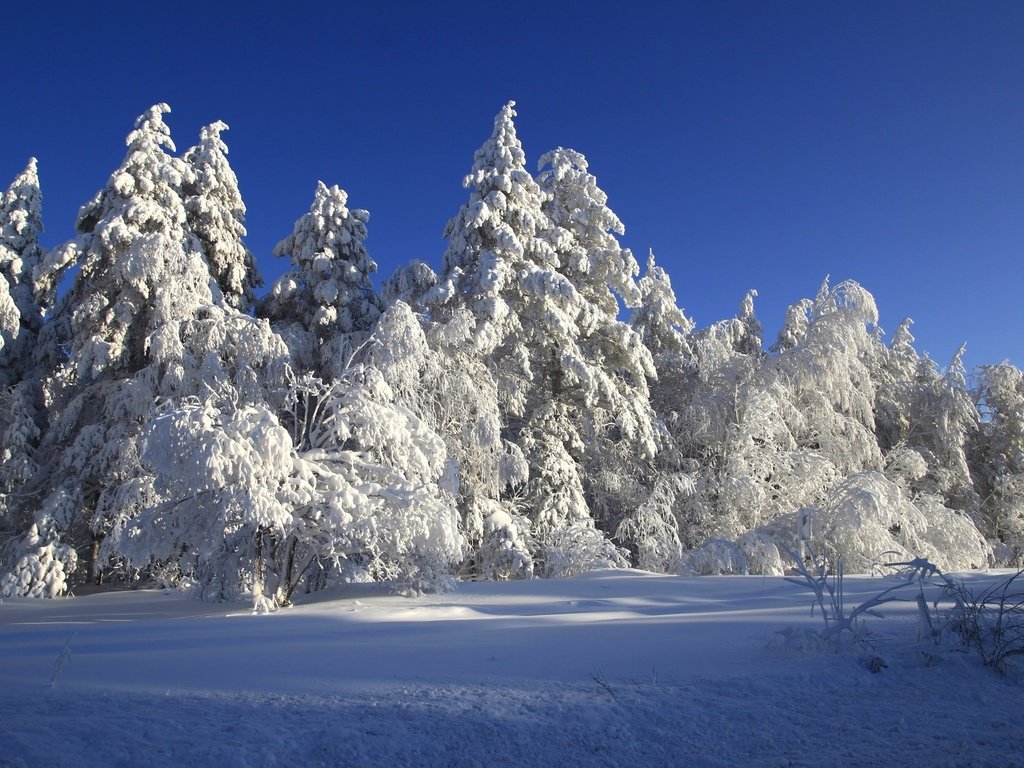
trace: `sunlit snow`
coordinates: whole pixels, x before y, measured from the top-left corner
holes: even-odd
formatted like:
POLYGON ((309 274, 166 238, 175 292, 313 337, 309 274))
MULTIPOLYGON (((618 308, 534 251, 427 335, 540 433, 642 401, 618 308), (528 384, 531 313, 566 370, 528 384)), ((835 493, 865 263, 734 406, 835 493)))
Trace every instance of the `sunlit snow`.
MULTIPOLYGON (((1024 749, 1018 676, 1001 677, 954 644, 915 641, 914 604, 897 604, 868 624, 871 646, 838 653, 788 648, 781 630, 818 628, 807 591, 776 577, 672 577, 616 569, 565 579, 462 584, 447 594, 407 598, 383 595, 375 585, 342 587, 272 615, 252 616, 247 605, 193 601, 176 592, 136 591, 83 595, 71 600, 5 600, 0 611, 0 766, 224 765, 485 766, 499 765, 662 766, 911 766, 1010 765, 1024 749), (885 660, 881 672, 870 671, 872 657, 885 660)), ((847 602, 859 602, 893 583, 891 578, 847 578, 847 602)), ((996 574, 968 574, 972 587, 996 581, 996 574)))

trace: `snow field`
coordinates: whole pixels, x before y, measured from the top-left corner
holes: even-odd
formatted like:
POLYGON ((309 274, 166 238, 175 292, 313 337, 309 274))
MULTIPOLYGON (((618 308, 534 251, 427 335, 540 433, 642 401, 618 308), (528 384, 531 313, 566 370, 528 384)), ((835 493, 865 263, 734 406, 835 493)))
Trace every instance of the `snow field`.
MULTIPOLYGON (((601 571, 570 579, 461 584, 452 593, 406 598, 384 595, 376 585, 349 587, 268 616, 251 616, 243 605, 200 603, 176 593, 145 591, 85 595, 71 600, 6 600, 0 610, 0 766, 279 766, 283 765, 428 766, 552 765, 657 766, 1002 766, 1019 765, 1024 752, 1019 677, 1000 677, 954 646, 915 643, 913 604, 896 605, 869 624, 874 649, 837 654, 788 648, 777 631, 787 627, 816 628, 820 619, 809 615, 809 593, 776 577, 677 578, 632 571, 601 571), (873 675, 864 660, 875 653, 889 665, 873 675), (55 667, 68 638, 71 656, 55 667)), ((847 578, 847 600, 852 605, 882 590, 888 579, 847 578)), ((997 574, 970 574, 968 583, 995 581, 997 574)))

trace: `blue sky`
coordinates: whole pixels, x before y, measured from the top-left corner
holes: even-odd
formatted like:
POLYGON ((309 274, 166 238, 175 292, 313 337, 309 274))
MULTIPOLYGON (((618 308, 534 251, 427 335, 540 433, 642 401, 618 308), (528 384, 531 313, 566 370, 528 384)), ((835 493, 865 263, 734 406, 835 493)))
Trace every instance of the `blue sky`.
POLYGON ((269 252, 310 204, 317 179, 346 188, 352 206, 371 210, 369 248, 384 277, 414 257, 439 266, 444 225, 467 197, 460 183, 503 102, 517 100, 519 134, 531 163, 556 145, 582 151, 628 231, 624 241, 643 262, 649 247, 670 273, 681 304, 701 326, 732 315, 747 288, 759 290, 757 312, 772 342, 787 304, 815 293, 823 276, 857 279, 876 296, 886 330, 913 316, 918 347, 944 366, 962 341, 968 342, 968 365, 1024 360, 1024 3, 645 2, 229 3, 154 5, 132 2, 61 3, 40 1, 4 8, 5 99, 0 109, 0 185, 6 186, 31 156, 39 157, 48 246, 72 237, 75 214, 119 164, 134 118, 152 103, 167 101, 174 111, 167 117, 180 152, 196 141, 200 126, 221 118, 232 127, 225 137, 248 209, 249 244, 268 278, 285 268, 269 252))

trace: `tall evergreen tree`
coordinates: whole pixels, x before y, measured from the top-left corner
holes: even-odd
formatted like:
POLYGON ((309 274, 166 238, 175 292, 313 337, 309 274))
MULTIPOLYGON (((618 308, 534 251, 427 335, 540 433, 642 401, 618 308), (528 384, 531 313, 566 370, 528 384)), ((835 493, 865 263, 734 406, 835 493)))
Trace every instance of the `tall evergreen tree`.
POLYGON ((667 379, 670 387, 675 388, 674 374, 684 370, 693 354, 688 337, 694 329, 694 323, 679 306, 670 278, 666 271, 656 263, 654 252, 649 252, 646 271, 639 281, 640 302, 630 315, 630 325, 638 333, 654 360, 658 380, 667 379))
POLYGON ((1020 566, 1024 561, 1024 373, 1007 361, 998 365, 982 367, 979 385, 979 393, 985 418, 973 452, 975 473, 982 499, 981 510, 988 531, 1009 548, 999 559, 1009 565, 1020 566))
POLYGON ((566 447, 577 441, 581 455, 580 474, 587 479, 587 494, 592 511, 606 530, 615 531, 624 508, 635 506, 636 497, 621 492, 650 473, 650 463, 657 450, 658 425, 649 400, 648 379, 656 376, 653 360, 640 335, 619 318, 619 301, 631 308, 641 305, 642 292, 636 281, 639 268, 631 252, 621 246, 616 236, 624 234, 624 226, 607 205, 607 196, 598 186, 582 153, 560 148, 541 157, 538 181, 547 198, 541 207, 553 226, 545 235, 552 242, 558 259, 558 270, 572 288, 563 292, 562 311, 548 323, 534 349, 548 356, 548 400, 561 406, 545 412, 545 422, 561 413, 566 425, 555 431, 578 433, 574 440, 566 440, 566 447))
POLYGON ((68 345, 68 361, 63 377, 77 385, 134 374, 147 364, 155 347, 168 340, 181 322, 213 303, 209 271, 199 246, 189 229, 181 190, 191 172, 186 164, 167 153, 175 150, 162 116, 171 109, 164 103, 148 109, 136 122, 136 129, 127 137, 128 153, 103 190, 81 209, 77 224, 79 237, 57 250, 52 260, 62 266, 79 265, 80 271, 69 291, 58 304, 48 343, 68 345))
POLYGON ((382 305, 369 279, 377 267, 365 248, 369 215, 368 211, 347 208, 348 194, 337 186, 328 187, 319 181, 310 210, 296 221, 293 232, 275 247, 274 254, 279 257, 290 256, 294 269, 280 277, 259 305, 259 314, 268 318, 281 329, 301 366, 311 367, 323 375, 340 375, 353 350, 366 339, 381 313, 382 305))
POLYGON ((43 227, 41 213, 41 196, 36 159, 32 158, 23 172, 16 177, 0 201, 0 309, 0 387, 13 385, 31 368, 36 339, 42 324, 46 297, 40 295, 36 274, 43 260, 44 252, 39 240, 43 227))
POLYGON ((537 235, 551 227, 541 208, 544 194, 525 166, 526 158, 514 127, 514 102, 509 102, 496 116, 492 135, 475 154, 473 168, 462 184, 471 191, 469 200, 447 226, 445 234, 448 241, 440 275, 430 295, 437 321, 449 322, 465 309, 472 322, 471 336, 476 355, 486 364, 496 385, 501 425, 510 440, 520 446, 528 414, 528 401, 532 397, 538 374, 529 344, 533 340, 530 325, 544 320, 530 313, 532 299, 571 287, 556 273, 557 256, 548 242, 537 235))
POLYGON ((76 263, 80 270, 41 334, 42 360, 53 366, 46 395, 55 415, 37 453, 47 457, 26 489, 38 503, 31 539, 38 541, 20 561, 16 592, 34 591, 42 579, 49 594, 58 594, 66 588, 65 578, 55 579, 47 563, 62 561, 66 578, 77 560, 88 559, 92 577, 101 575, 100 546, 117 517, 138 510, 153 498, 140 466, 138 436, 159 392, 159 382, 181 357, 183 328, 212 303, 211 279, 197 242, 188 229, 181 190, 189 168, 164 150, 174 150, 163 116, 170 109, 161 103, 143 113, 129 137, 126 157, 104 188, 79 213, 77 238, 49 255, 39 272, 48 276, 43 291, 51 291, 63 270, 76 263))
MULTIPOLYGON (((545 195, 526 168, 526 158, 514 127, 515 102, 509 102, 496 116, 492 135, 475 154, 473 167, 462 183, 470 192, 470 198, 447 226, 445 234, 448 243, 435 293, 442 311, 447 314, 464 305, 475 318, 474 340, 481 353, 493 357, 496 365, 509 364, 520 377, 529 377, 528 357, 521 341, 524 304, 523 277, 539 268, 552 268, 558 261, 549 243, 537 235, 551 226, 541 209, 545 195)), ((524 392, 507 392, 512 412, 521 412, 524 392)))
POLYGON ((183 187, 188 225, 200 242, 211 272, 226 302, 233 307, 248 313, 255 301, 255 289, 263 284, 252 255, 243 242, 246 232, 244 221, 246 209, 239 191, 237 179, 228 161, 228 148, 220 136, 229 126, 218 120, 203 128, 200 134, 200 142, 185 153, 184 159, 191 169, 183 187))
POLYGON ((5 497, 18 490, 36 470, 34 451, 41 433, 43 402, 40 377, 34 372, 34 353, 44 314, 46 297, 41 295, 35 274, 40 270, 44 254, 39 238, 43 228, 41 214, 41 195, 35 159, 31 158, 25 170, 13 182, 0 200, 0 501, 0 524, 17 525, 5 497))

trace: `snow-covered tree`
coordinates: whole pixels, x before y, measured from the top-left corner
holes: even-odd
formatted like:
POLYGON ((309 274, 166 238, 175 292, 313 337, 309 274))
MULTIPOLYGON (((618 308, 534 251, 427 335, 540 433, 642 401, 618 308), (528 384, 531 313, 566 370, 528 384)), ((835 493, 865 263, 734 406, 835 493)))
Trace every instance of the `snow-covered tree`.
POLYGON ((874 434, 874 385, 866 359, 878 341, 871 331, 877 323, 877 309, 870 293, 853 281, 845 281, 829 290, 827 280, 815 303, 804 342, 779 358, 773 366, 794 395, 794 404, 803 422, 794 430, 798 445, 817 451, 835 465, 842 475, 881 467, 881 456, 874 434))
POLYGON ((0 200, 0 386, 9 386, 16 383, 32 366, 37 336, 42 325, 44 312, 52 303, 52 296, 46 294, 39 282, 44 253, 39 241, 43 228, 41 213, 41 196, 36 159, 32 158, 23 172, 16 177, 0 200))
MULTIPOLYGON (((670 450, 663 451, 659 467, 660 483, 691 490, 671 494, 682 546, 692 550, 709 537, 726 540, 739 536, 759 519, 766 498, 752 478, 763 474, 772 463, 771 456, 789 444, 788 428, 774 402, 778 393, 762 379, 763 356, 758 345, 745 354, 750 326, 739 318, 721 321, 695 332, 677 307, 668 276, 651 261, 643 288, 652 311, 633 321, 655 353, 658 380, 652 387, 652 399, 671 436, 670 450)), ((746 296, 740 311, 748 320, 752 315, 753 291, 746 296)), ((671 546, 671 541, 663 541, 659 547, 671 546)))
MULTIPOLYGON (((36 502, 35 531, 51 543, 61 539, 79 550, 80 560, 89 562, 93 577, 100 574, 99 548, 115 517, 148 504, 152 496, 139 465, 138 434, 153 407, 166 366, 160 362, 181 348, 182 329, 212 305, 211 279, 199 245, 188 229, 181 191, 189 167, 166 152, 174 149, 163 116, 170 108, 158 104, 141 115, 127 141, 127 155, 104 189, 79 212, 78 238, 50 253, 35 275, 44 277, 42 295, 48 295, 64 270, 76 263, 80 271, 40 334, 40 362, 51 369, 45 397, 54 416, 36 454, 46 458, 25 490, 36 502)), ((67 585, 53 583, 57 594, 67 585)))
POLYGON ((79 237, 55 251, 49 262, 63 265, 78 264, 80 272, 71 288, 58 305, 47 343, 68 345, 69 359, 74 363, 66 373, 80 384, 135 373, 147 363, 150 350, 160 335, 174 332, 177 324, 213 302, 208 268, 198 244, 187 227, 181 188, 190 172, 186 164, 166 152, 175 150, 163 115, 171 110, 162 103, 151 108, 136 120, 136 129, 127 137, 128 153, 103 190, 81 209, 77 224, 79 237))
MULTIPOLYGON (((445 483, 455 499, 467 545, 467 555, 461 573, 475 577, 503 579, 531 576, 534 568, 531 522, 519 504, 528 485, 528 465, 520 447, 503 436, 497 386, 483 358, 477 352, 472 341, 473 318, 467 309, 456 310, 445 322, 421 322, 408 304, 396 298, 381 319, 373 341, 388 337, 389 344, 369 343, 366 352, 372 364, 382 371, 396 393, 395 402, 412 410, 443 439, 451 462, 445 473, 445 483)), ((427 277, 420 285, 433 284, 428 267, 418 271, 427 277)))
POLYGON ((889 347, 877 343, 867 359, 875 385, 875 430, 879 446, 883 453, 886 474, 911 494, 933 496, 933 502, 976 518, 980 502, 969 465, 968 451, 978 427, 979 415, 972 394, 967 390, 966 373, 961 361, 962 348, 954 357, 943 374, 928 357, 920 357, 914 349, 909 320, 905 320, 893 334, 889 347))
POLYGON ((183 158, 192 171, 185 181, 183 188, 188 225, 200 242, 211 272, 226 302, 233 307, 247 313, 255 301, 255 288, 263 284, 253 257, 242 240, 246 234, 244 219, 246 210, 239 191, 237 179, 228 161, 228 148, 220 136, 229 126, 218 120, 200 131, 200 142, 186 152, 183 158))
POLYGON ((974 451, 973 464, 982 501, 981 510, 988 532, 1009 547, 1006 559, 1008 564, 1020 565, 1024 559, 1024 373, 1008 362, 982 367, 979 385, 981 402, 985 415, 974 451))
POLYGON ((347 208, 348 194, 336 185, 329 187, 319 181, 310 210, 296 221, 292 234, 277 244, 273 253, 278 257, 290 257, 295 268, 276 281, 268 295, 261 301, 258 312, 272 321, 286 337, 300 366, 310 367, 327 375, 338 375, 346 366, 349 355, 367 337, 383 308, 369 278, 376 268, 365 247, 369 215, 367 211, 347 208))
POLYGON ((625 228, 618 216, 607 206, 608 195, 598 187, 596 177, 589 172, 589 164, 582 154, 570 149, 558 148, 542 156, 538 164, 540 172, 537 180, 546 197, 541 207, 555 229, 548 233, 559 256, 559 271, 568 278, 585 303, 586 311, 579 321, 586 330, 592 325, 600 326, 618 318, 620 298, 630 308, 639 305, 641 294, 635 279, 640 271, 631 251, 623 248, 616 237, 625 234, 625 228))
MULTIPOLYGON (((16 340, 21 331, 20 324, 20 314, 16 303, 11 295, 10 285, 6 277, 0 276, 0 354, 4 348, 10 348, 12 341, 16 340)), ((6 366, 3 371, 6 373, 6 366)))
POLYGON ((537 181, 525 170, 525 156, 515 131, 513 102, 497 115, 492 136, 476 154, 473 169, 464 181, 471 197, 447 228, 448 246, 439 276, 427 296, 432 318, 444 323, 466 309, 474 320, 473 342, 497 386, 502 430, 521 450, 530 468, 526 499, 538 554, 554 532, 578 528, 593 529, 593 518, 583 487, 589 442, 595 451, 628 443, 628 453, 650 456, 654 451, 652 416, 647 396, 646 375, 654 375, 650 359, 639 338, 618 320, 618 295, 630 303, 638 301, 635 261, 614 237, 622 228, 580 154, 560 149, 544 157, 537 181))
POLYGON ((389 279, 384 282, 381 292, 381 298, 386 307, 399 301, 403 302, 419 311, 426 311, 427 297, 437 282, 437 275, 429 265, 419 260, 414 260, 407 265, 397 268, 389 279))
MULTIPOLYGON (((911 499, 902 489, 877 471, 850 474, 836 484, 818 506, 804 511, 809 517, 808 539, 814 550, 834 565, 840 556, 848 572, 866 573, 876 571, 883 563, 924 557, 950 572, 987 566, 989 547, 971 520, 930 499, 911 499)), ((798 551, 796 513, 788 518, 778 520, 762 529, 793 551, 798 551)))
POLYGON ((772 347, 773 352, 780 353, 798 346, 806 336, 810 320, 810 315, 815 303, 807 298, 788 306, 783 325, 778 335, 776 343, 772 347))
MULTIPOLYGON (((537 235, 551 227, 541 208, 545 195, 526 168, 526 158, 514 127, 515 102, 509 102, 496 116, 492 135, 475 154, 473 167, 462 183, 470 192, 470 198, 448 224, 445 233, 448 244, 433 297, 445 317, 461 307, 467 308, 475 318, 474 340, 480 352, 495 359, 495 365, 506 365, 510 370, 503 378, 517 377, 529 379, 528 361, 520 338, 524 316, 522 276, 538 268, 554 269, 557 259, 549 243, 537 235)), ((504 393, 512 412, 521 412, 523 391, 504 393)))
POLYGON ((733 343, 737 351, 741 354, 751 355, 756 357, 762 353, 762 343, 761 338, 763 329, 755 313, 754 300, 758 295, 757 290, 751 289, 745 295, 740 305, 739 312, 733 327, 733 343))
MULTIPOLYGON (((452 330, 465 326, 460 317, 470 320, 472 351, 486 367, 495 386, 498 410, 484 421, 496 433, 485 441, 495 448, 498 456, 525 457, 529 467, 529 515, 534 522, 545 509, 545 531, 572 526, 583 520, 593 527, 586 505, 579 491, 570 497, 578 503, 570 510, 541 498, 548 487, 539 480, 542 465, 549 463, 554 444, 534 440, 531 422, 534 411, 552 399, 552 391, 573 382, 580 365, 564 366, 564 359, 581 360, 576 344, 578 297, 570 281, 558 272, 559 258, 546 234, 553 228, 542 208, 547 196, 525 167, 525 156, 514 127, 514 103, 510 102, 496 115, 493 134, 476 153, 474 164, 463 185, 470 190, 470 198, 446 229, 448 244, 438 281, 428 295, 432 319, 452 330), (558 510, 566 513, 561 520, 548 519, 558 510), (503 445, 516 446, 513 452, 503 449, 503 445)), ((469 511, 473 528, 488 528, 502 540, 496 546, 517 548, 524 538, 510 511, 493 508, 494 496, 487 492, 469 511), (489 525, 489 517, 502 522, 489 525)))
POLYGON ((691 423, 686 417, 702 409, 697 395, 702 386, 698 375, 693 322, 680 307, 669 275, 656 261, 653 252, 649 252, 645 274, 639 281, 641 303, 631 313, 630 324, 652 355, 656 376, 649 384, 652 408, 664 430, 649 495, 642 503, 630 505, 636 510, 619 526, 617 536, 633 550, 638 565, 646 569, 676 572, 682 564, 681 548, 699 544, 708 533, 706 524, 712 515, 704 501, 710 496, 701 490, 712 482, 712 471, 697 471, 700 464, 709 457, 710 443, 706 435, 707 422, 697 416, 691 423))
POLYGON ((966 384, 966 371, 962 363, 963 345, 955 354, 943 375, 935 378, 923 393, 917 427, 909 443, 923 454, 929 466, 928 483, 922 490, 936 494, 948 505, 972 516, 977 514, 979 501, 974 491, 967 453, 969 444, 978 428, 979 414, 966 384))
POLYGON ((34 371, 34 353, 48 297, 41 295, 36 277, 44 255, 39 239, 43 227, 41 217, 41 194, 34 157, 22 173, 18 175, 0 200, 0 391, 0 474, 0 524, 17 525, 5 495, 16 491, 29 480, 36 468, 34 450, 41 433, 43 403, 41 383, 34 371))
POLYGON ((587 478, 587 496, 594 515, 607 530, 615 532, 623 507, 635 499, 622 495, 623 477, 640 479, 657 451, 659 428, 649 399, 648 380, 656 376, 652 357, 640 334, 619 318, 619 302, 630 308, 640 308, 643 294, 635 279, 640 270, 630 250, 622 248, 616 236, 624 233, 624 226, 607 205, 607 196, 598 186, 582 153, 560 148, 541 157, 538 181, 547 198, 541 207, 553 226, 544 235, 551 241, 558 259, 558 273, 570 283, 554 297, 545 291, 535 313, 545 319, 534 345, 548 381, 542 419, 547 424, 561 411, 563 425, 551 431, 566 435, 565 450, 571 454, 574 440, 580 441, 581 475, 587 478), (557 403, 560 408, 549 408, 547 403, 557 403))
POLYGON ((881 460, 872 429, 873 390, 870 375, 861 358, 875 341, 870 332, 876 317, 872 296, 852 282, 822 291, 807 313, 807 324, 799 343, 767 358, 761 353, 751 306, 752 292, 744 299, 739 316, 693 334, 696 367, 691 392, 670 428, 685 471, 693 483, 694 493, 679 497, 675 508, 684 545, 695 548, 707 537, 737 541, 746 533, 802 507, 819 504, 832 484, 849 473, 880 468, 881 460))
POLYGON ((616 532, 616 538, 629 544, 633 552, 637 567, 646 570, 664 573, 679 573, 682 563, 683 545, 680 538, 678 522, 675 513, 677 499, 681 496, 693 494, 695 490, 692 479, 685 474, 664 472, 657 475, 652 491, 648 497, 634 512, 625 517, 616 532))
POLYGON ((667 379, 670 387, 676 387, 675 376, 685 369, 693 354, 688 337, 694 328, 694 323, 678 305, 669 274, 656 263, 653 251, 648 256, 646 272, 639 281, 640 297, 639 305, 631 312, 630 325, 640 335, 643 342, 652 355, 658 375, 658 380, 667 379))
POLYGON ((875 416, 876 434, 880 448, 885 453, 902 444, 911 435, 922 375, 930 382, 935 378, 934 366, 920 358, 913 345, 914 339, 910 329, 913 322, 910 318, 905 318, 893 333, 888 347, 878 343, 869 363, 872 367, 872 377, 876 384, 875 416))
POLYGON ((196 580, 204 596, 222 598, 252 593, 257 610, 287 605, 296 586, 311 575, 395 581, 399 587, 438 588, 464 552, 452 498, 439 485, 448 463, 443 442, 423 420, 397 401, 403 393, 403 378, 417 363, 405 359, 407 350, 392 334, 397 324, 385 322, 370 348, 382 350, 388 364, 354 363, 332 384, 307 376, 291 382, 279 418, 265 406, 226 407, 208 402, 181 407, 154 421, 146 434, 144 458, 156 474, 156 489, 168 503, 154 505, 124 525, 118 550, 137 563, 153 558, 170 563, 184 577, 196 580))

